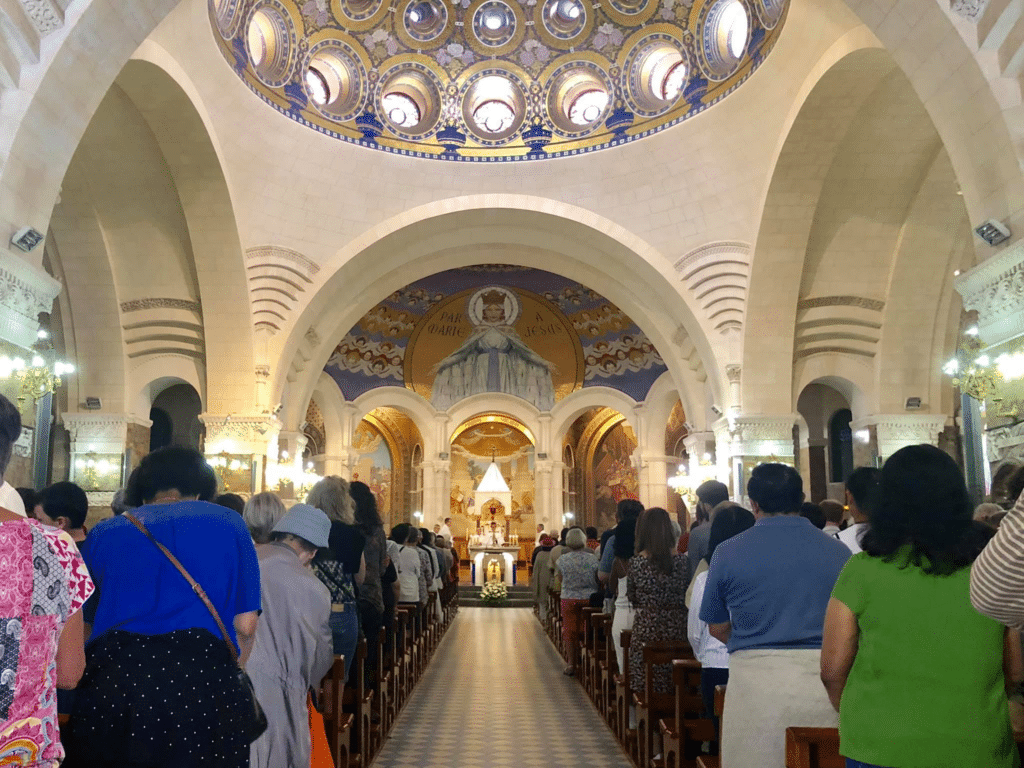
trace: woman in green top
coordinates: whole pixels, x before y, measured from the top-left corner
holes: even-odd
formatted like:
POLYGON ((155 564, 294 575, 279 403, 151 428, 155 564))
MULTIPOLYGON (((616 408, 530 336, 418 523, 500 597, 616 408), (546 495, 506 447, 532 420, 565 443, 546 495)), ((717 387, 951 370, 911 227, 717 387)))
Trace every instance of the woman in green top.
POLYGON ((972 507, 963 478, 953 459, 937 448, 921 444, 897 451, 884 465, 862 552, 850 558, 834 588, 826 614, 820 672, 831 701, 840 714, 840 750, 850 768, 1012 768, 1019 764, 1009 717, 1006 687, 1023 676, 1019 641, 996 622, 975 612, 969 600, 969 568, 991 535, 986 526, 972 521, 972 507))

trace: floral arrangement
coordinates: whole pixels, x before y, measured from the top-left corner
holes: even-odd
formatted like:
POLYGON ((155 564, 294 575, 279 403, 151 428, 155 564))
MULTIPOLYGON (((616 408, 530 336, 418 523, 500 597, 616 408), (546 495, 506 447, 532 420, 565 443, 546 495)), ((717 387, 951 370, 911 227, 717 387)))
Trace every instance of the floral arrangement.
POLYGON ((490 605, 499 605, 505 602, 508 596, 507 588, 503 583, 496 581, 491 581, 484 586, 481 593, 481 599, 486 603, 490 605))

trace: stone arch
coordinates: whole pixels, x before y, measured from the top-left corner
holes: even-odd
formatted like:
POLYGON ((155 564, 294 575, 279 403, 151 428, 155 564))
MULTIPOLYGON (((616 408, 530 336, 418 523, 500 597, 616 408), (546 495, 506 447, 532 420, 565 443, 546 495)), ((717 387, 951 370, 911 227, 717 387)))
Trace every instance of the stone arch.
POLYGON ((369 391, 352 401, 355 408, 352 424, 352 429, 368 414, 378 407, 390 407, 400 411, 411 419, 419 431, 424 443, 424 456, 434 457, 441 449, 436 446, 435 412, 428 402, 412 390, 401 387, 383 387, 369 391))
POLYGON ((153 402, 161 392, 176 383, 186 383, 193 387, 199 395, 204 407, 206 402, 206 380, 200 363, 193 358, 177 355, 163 355, 147 358, 129 371, 129 386, 132 396, 129 405, 133 413, 142 418, 148 418, 148 414, 153 402))
POLYGON ((835 389, 843 395, 851 407, 855 419, 877 412, 877 401, 870 397, 870 393, 875 393, 874 371, 872 366, 851 357, 839 354, 824 354, 798 360, 794 368, 794 378, 792 410, 797 412, 797 402, 801 393, 811 383, 823 383, 835 389))
POLYGON ((507 415, 517 420, 531 432, 537 453, 547 452, 551 455, 552 445, 549 440, 545 440, 540 413, 531 403, 516 397, 502 393, 484 393, 466 398, 447 411, 447 423, 445 429, 445 451, 451 443, 456 430, 467 421, 477 416, 489 413, 498 413, 507 415))
POLYGON ((672 267, 638 238, 617 225, 590 212, 552 200, 522 196, 482 195, 441 201, 403 213, 349 245, 322 271, 316 294, 292 326, 286 340, 275 350, 283 361, 296 361, 290 368, 275 371, 274 396, 280 396, 290 375, 284 420, 291 424, 301 401, 311 388, 314 374, 325 366, 333 347, 321 341, 339 338, 380 298, 416 280, 449 269, 482 262, 481 249, 494 242, 517 247, 519 251, 502 256, 508 262, 550 271, 571 277, 606 296, 635 321, 655 345, 683 390, 698 391, 707 383, 716 391, 720 390, 712 348, 691 309, 675 288, 672 267), (304 348, 309 329, 314 327, 320 345, 311 350, 304 348))
POLYGON ((561 445, 566 434, 580 415, 591 409, 606 407, 611 408, 622 414, 626 421, 639 436, 640 427, 637 417, 637 403, 620 391, 606 387, 587 387, 572 393, 558 403, 551 411, 552 421, 552 445, 561 445))

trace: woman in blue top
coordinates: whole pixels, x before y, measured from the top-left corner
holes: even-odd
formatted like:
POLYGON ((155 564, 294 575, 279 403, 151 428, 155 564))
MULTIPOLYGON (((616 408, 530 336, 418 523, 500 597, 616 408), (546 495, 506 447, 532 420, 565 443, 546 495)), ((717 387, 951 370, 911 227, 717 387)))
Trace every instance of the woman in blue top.
MULTIPOLYGON (((67 768, 113 768, 117 766, 156 768, 191 768, 201 766, 240 768, 248 765, 250 747, 243 734, 244 698, 230 653, 212 615, 171 561, 123 515, 104 521, 92 530, 87 563, 100 595, 84 673, 66 734, 67 768)), ((253 543, 242 517, 230 510, 207 502, 216 492, 216 477, 202 455, 193 449, 169 447, 147 455, 129 479, 127 496, 135 515, 156 539, 169 549, 207 594, 239 650, 243 664, 252 648, 260 605, 259 568, 253 543)))

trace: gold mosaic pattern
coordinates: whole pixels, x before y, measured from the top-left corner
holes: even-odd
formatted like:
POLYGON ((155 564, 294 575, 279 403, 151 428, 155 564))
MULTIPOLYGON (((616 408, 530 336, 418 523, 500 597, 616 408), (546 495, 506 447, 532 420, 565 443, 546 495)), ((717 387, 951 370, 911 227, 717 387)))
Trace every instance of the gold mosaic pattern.
POLYGON ((210 0, 210 17, 222 51, 242 80, 272 107, 319 132, 367 146, 420 157, 480 161, 532 159, 584 152, 646 136, 702 111, 742 83, 766 58, 783 27, 789 0, 453 0, 210 0), (483 130, 474 115, 490 97, 482 82, 496 75, 508 81, 509 119, 494 118, 499 130, 483 130), (678 93, 665 98, 657 62, 667 54, 686 68, 678 93), (748 20, 745 38, 732 43, 721 19, 726 4, 739 2, 748 20), (419 120, 396 123, 381 106, 384 95, 405 95, 416 108, 389 114, 409 115, 418 110, 419 120), (588 117, 583 125, 573 122, 569 114, 578 97, 595 89, 607 92, 607 103, 577 113, 588 117))

